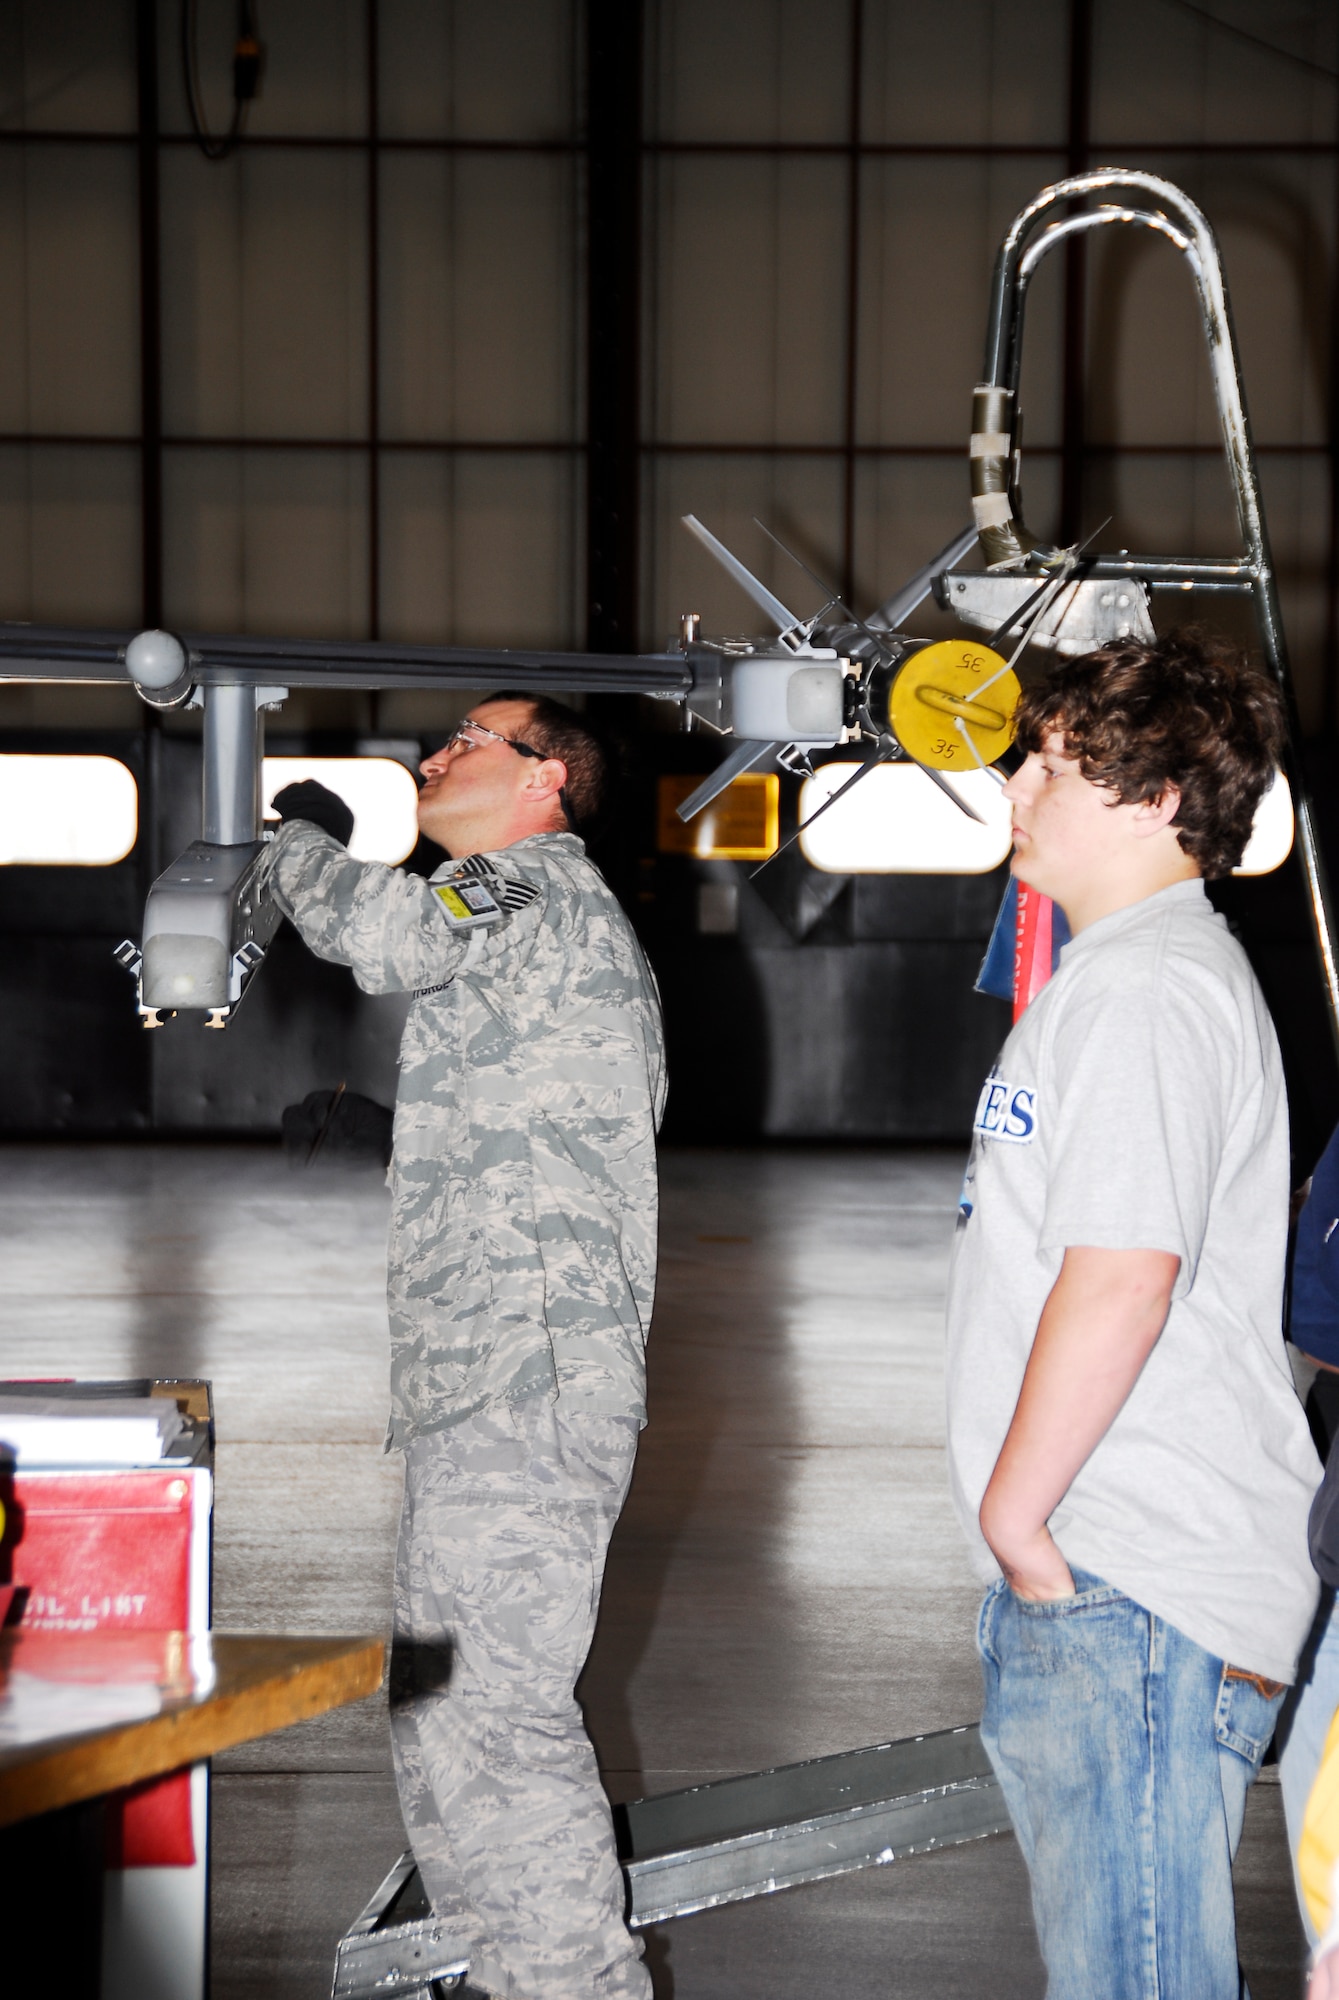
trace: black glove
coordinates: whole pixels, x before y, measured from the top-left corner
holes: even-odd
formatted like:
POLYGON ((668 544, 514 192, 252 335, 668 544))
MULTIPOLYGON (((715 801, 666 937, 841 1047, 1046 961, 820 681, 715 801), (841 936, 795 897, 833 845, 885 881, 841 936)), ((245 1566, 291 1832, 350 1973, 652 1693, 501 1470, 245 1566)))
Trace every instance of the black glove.
POLYGON ((341 844, 347 846, 354 827, 354 813, 341 797, 315 780, 310 779, 288 785, 275 795, 271 808, 284 821, 301 820, 316 826, 341 844))

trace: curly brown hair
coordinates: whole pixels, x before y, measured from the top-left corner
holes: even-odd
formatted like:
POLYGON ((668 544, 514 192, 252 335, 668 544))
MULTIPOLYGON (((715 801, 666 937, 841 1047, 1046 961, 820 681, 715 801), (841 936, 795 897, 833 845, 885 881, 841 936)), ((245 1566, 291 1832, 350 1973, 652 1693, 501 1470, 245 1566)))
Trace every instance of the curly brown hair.
POLYGON ((1209 880, 1227 876, 1242 858, 1260 799, 1270 782, 1285 735, 1284 710, 1276 684, 1240 657, 1196 632, 1175 632, 1150 644, 1132 640, 1113 643, 1078 659, 1054 664, 1041 682, 1024 691, 1014 714, 1019 748, 1039 752, 1050 734, 1061 731, 1067 755, 1076 758, 1086 779, 1109 789, 1120 803, 1152 802, 1170 785, 1179 790, 1182 800, 1173 821, 1182 848, 1209 880))

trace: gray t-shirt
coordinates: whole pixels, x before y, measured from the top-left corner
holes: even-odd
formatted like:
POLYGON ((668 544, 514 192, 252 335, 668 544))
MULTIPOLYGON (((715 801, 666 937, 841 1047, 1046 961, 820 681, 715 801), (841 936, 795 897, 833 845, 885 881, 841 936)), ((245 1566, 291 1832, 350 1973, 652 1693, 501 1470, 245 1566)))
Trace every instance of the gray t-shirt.
POLYGON ((1165 1250, 1181 1259, 1168 1321, 1129 1397, 1048 1524, 1065 1559, 1097 1574, 1219 1658, 1276 1680, 1291 1681, 1319 1588, 1308 1558, 1305 1524, 1320 1470, 1286 1361, 1280 1322, 1288 1201, 1288 1140, 1283 1076, 1273 1026, 1246 957, 1196 881, 1178 884, 1089 926, 1063 951, 1058 972, 1012 1031, 980 1096, 953 1257, 948 1314, 949 1459, 954 1499, 983 1581, 1000 1575, 978 1526, 979 1506, 1012 1417, 1041 1312, 1068 1246, 1165 1250))

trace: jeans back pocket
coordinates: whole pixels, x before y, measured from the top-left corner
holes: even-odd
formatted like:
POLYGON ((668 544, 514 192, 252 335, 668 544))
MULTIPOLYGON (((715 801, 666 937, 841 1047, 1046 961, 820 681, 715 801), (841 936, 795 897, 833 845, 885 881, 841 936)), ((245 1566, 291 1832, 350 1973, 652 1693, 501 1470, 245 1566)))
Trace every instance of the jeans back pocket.
POLYGON ((1273 1734, 1279 1710, 1287 1691, 1286 1687, 1226 1665, 1223 1669, 1215 1715, 1215 1734, 1218 1744, 1235 1752, 1254 1769, 1258 1769, 1273 1734))

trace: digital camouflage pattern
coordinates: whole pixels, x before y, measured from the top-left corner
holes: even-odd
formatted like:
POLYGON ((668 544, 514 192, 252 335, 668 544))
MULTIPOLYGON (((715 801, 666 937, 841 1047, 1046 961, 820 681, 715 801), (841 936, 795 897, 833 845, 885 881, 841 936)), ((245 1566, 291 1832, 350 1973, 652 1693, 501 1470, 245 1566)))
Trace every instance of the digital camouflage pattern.
POLYGON ((391 1727, 400 1800, 421 1875, 434 1909, 470 1952, 469 1985, 512 2000, 650 2000, 651 1982, 624 1920, 625 1889, 616 1854, 610 1811, 573 1689, 591 1643, 608 1542, 631 1476, 639 1431, 635 1416, 564 1415, 564 1405, 533 1400, 492 1410, 409 1443, 396 1581, 391 1680, 391 1727))
POLYGON ((497 1404, 539 1396, 590 1412, 644 1416, 644 1350, 654 1291, 657 1218, 655 1134, 665 1099, 663 1033, 655 982, 623 912, 575 835, 534 835, 494 854, 446 864, 428 882, 397 869, 358 861, 313 825, 296 819, 279 828, 266 867, 275 898, 317 956, 349 965, 363 991, 414 994, 401 1049, 391 1174, 393 1205, 388 1261, 393 1445, 444 1429, 497 1404), (488 928, 455 933, 432 885, 482 879, 503 909, 488 928))

